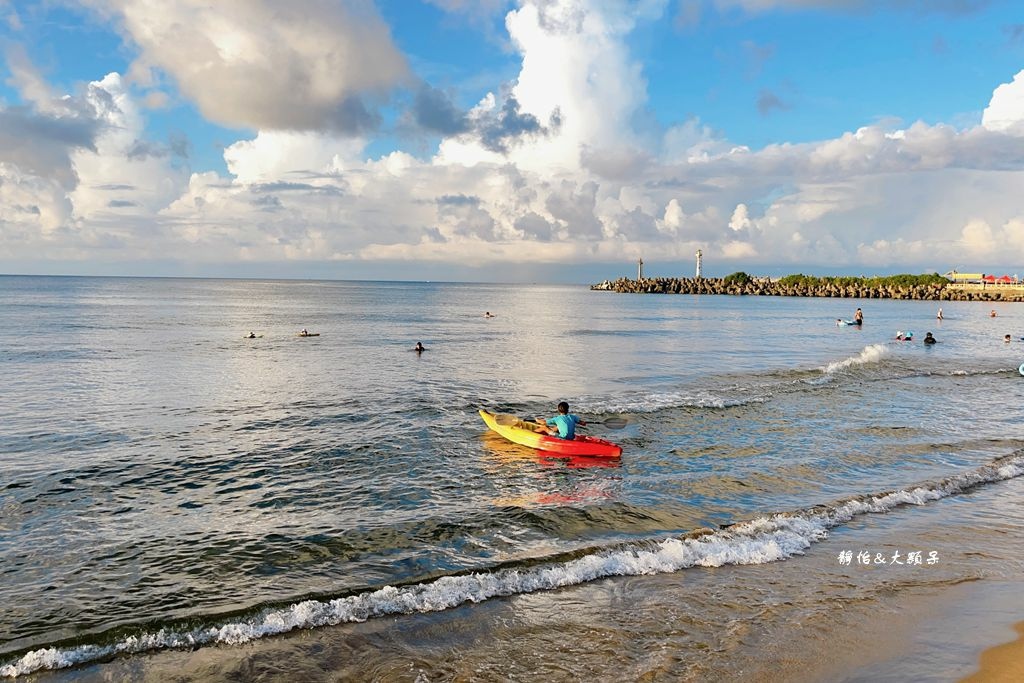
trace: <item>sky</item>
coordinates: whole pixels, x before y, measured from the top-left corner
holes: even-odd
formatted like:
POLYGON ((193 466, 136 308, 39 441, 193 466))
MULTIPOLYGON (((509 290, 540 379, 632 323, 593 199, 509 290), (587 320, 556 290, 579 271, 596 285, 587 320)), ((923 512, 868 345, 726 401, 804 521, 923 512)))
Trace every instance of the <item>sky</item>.
POLYGON ((704 274, 875 274, 957 271, 1024 274, 1024 3, 1014 0, 217 0, 0 0, 0 273, 585 283, 634 275, 641 257, 648 276, 693 276, 695 251, 703 252, 704 274))

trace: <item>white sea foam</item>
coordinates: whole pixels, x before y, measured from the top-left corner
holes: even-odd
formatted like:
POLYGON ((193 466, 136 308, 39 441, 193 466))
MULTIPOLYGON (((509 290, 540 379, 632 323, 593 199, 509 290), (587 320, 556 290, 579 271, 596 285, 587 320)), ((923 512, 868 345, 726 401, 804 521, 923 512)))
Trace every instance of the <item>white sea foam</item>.
POLYGON ((597 398, 582 398, 573 404, 573 408, 582 412, 595 413, 649 413, 672 408, 692 407, 701 408, 726 408, 764 402, 765 397, 735 398, 724 397, 705 391, 695 391, 693 392, 656 392, 613 400, 597 398))
POLYGON ((864 348, 859 354, 843 360, 830 363, 822 368, 823 373, 830 375, 842 370, 855 366, 879 362, 889 351, 885 345, 881 344, 873 344, 864 348))
POLYGON ((176 648, 188 648, 215 643, 233 645, 294 630, 361 621, 382 616, 438 611, 497 597, 561 588, 606 577, 675 572, 690 567, 759 564, 782 560, 805 552, 812 544, 827 537, 829 529, 846 523, 858 515, 887 512, 903 505, 920 505, 965 491, 974 486, 1024 475, 1024 452, 1017 452, 981 467, 937 481, 923 483, 916 487, 839 501, 831 505, 755 518, 707 533, 640 543, 596 552, 566 562, 445 577, 427 583, 405 586, 391 586, 328 601, 306 600, 284 608, 267 610, 250 618, 192 630, 165 629, 126 638, 109 645, 91 645, 63 648, 51 647, 32 651, 0 668, 0 676, 15 677, 41 670, 67 667, 115 655, 176 648))

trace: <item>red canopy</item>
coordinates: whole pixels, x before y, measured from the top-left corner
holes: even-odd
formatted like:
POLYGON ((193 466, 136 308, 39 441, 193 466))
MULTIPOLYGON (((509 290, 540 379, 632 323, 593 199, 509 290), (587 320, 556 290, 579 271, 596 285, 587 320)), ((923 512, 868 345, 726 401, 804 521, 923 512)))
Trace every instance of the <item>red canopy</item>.
POLYGON ((987 282, 992 282, 993 284, 996 280, 996 277, 993 275, 984 275, 982 279, 987 282))
POLYGON ((1003 283, 1012 283, 1013 279, 1009 276, 1004 274, 1004 275, 998 278, 998 282, 1003 283))

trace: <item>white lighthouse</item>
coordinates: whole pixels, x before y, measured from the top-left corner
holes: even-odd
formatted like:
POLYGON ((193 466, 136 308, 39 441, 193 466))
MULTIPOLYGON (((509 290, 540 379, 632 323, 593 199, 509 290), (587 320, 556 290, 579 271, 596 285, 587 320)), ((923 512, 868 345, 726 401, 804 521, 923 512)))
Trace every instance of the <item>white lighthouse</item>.
POLYGON ((638 262, 638 281, 643 279, 643 261, 641 257, 638 262))
POLYGON ((699 248, 696 252, 696 272, 695 276, 697 280, 702 278, 702 252, 699 248))

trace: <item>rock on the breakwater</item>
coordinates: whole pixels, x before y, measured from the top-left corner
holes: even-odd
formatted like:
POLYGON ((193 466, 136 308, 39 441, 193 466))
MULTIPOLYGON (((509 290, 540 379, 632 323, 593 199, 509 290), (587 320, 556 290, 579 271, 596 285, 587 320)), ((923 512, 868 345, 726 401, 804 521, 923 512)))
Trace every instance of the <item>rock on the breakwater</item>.
POLYGON ((592 290, 611 291, 621 293, 694 294, 781 296, 896 299, 913 300, 1000 301, 1024 301, 1024 288, 977 287, 973 288, 952 287, 938 284, 903 287, 888 285, 875 287, 856 285, 845 286, 829 283, 815 285, 801 284, 789 285, 763 278, 754 278, 747 282, 728 282, 723 278, 646 278, 642 280, 621 278, 613 281, 606 281, 591 286, 592 290))

